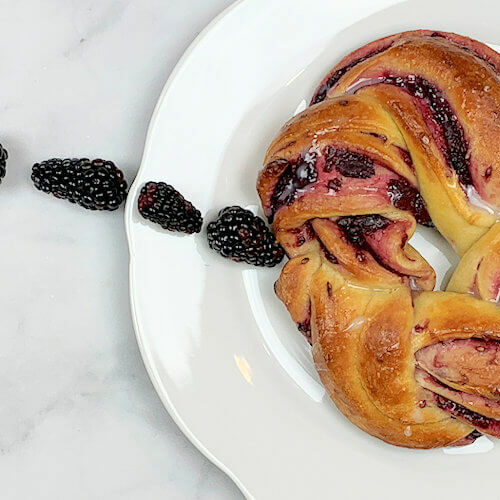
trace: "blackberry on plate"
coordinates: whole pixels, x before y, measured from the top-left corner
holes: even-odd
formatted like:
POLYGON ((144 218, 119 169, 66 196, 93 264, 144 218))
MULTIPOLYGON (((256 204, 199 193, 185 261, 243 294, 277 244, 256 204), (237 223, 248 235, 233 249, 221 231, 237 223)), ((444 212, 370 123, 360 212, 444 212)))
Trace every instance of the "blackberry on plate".
POLYGON ((192 203, 187 200, 172 186, 163 182, 151 182, 146 183, 142 188, 138 200, 138 210, 143 217, 151 221, 160 225, 165 229, 172 231, 183 232, 189 234, 200 232, 203 220, 200 211, 195 208, 192 203))
POLYGON ((8 157, 8 153, 6 149, 0 144, 0 182, 3 177, 5 177, 6 171, 6 165, 8 157))
POLYGON ((54 158, 33 165, 31 177, 36 188, 44 192, 52 194, 56 197, 70 201, 90 210, 116 210, 125 199, 127 194, 127 185, 122 172, 112 162, 99 159, 91 160, 86 158, 78 159, 64 159, 54 158))
POLYGON ((238 262, 245 262, 253 265, 271 267, 276 265, 283 259, 284 251, 275 238, 273 234, 262 219, 251 212, 238 206, 225 207, 219 212, 217 220, 210 223, 207 229, 209 247, 224 256, 238 262))

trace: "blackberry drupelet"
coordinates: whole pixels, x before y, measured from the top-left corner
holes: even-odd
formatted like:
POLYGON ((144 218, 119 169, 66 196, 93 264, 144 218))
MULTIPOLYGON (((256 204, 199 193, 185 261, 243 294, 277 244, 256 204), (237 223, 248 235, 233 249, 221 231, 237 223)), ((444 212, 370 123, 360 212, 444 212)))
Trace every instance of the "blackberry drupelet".
POLYGON ((163 182, 148 182, 141 190, 138 200, 138 207, 139 211, 143 217, 162 226, 166 230, 182 232, 189 234, 200 232, 203 220, 200 212, 173 187, 163 182))
POLYGON ((36 188, 44 192, 52 194, 56 197, 70 201, 90 210, 116 210, 125 199, 127 194, 127 185, 122 172, 112 162, 99 159, 91 160, 86 158, 80 159, 63 159, 56 158, 37 163, 33 167, 31 177, 36 188))
POLYGON ((8 157, 8 153, 6 149, 0 144, 0 181, 1 183, 1 179, 5 177, 6 171, 6 165, 8 157))
POLYGON ((262 219, 251 212, 238 206, 230 206, 220 211, 217 220, 210 223, 207 229, 209 247, 224 256, 238 262, 244 262, 257 266, 273 267, 283 259, 284 251, 275 238, 273 234, 262 219))

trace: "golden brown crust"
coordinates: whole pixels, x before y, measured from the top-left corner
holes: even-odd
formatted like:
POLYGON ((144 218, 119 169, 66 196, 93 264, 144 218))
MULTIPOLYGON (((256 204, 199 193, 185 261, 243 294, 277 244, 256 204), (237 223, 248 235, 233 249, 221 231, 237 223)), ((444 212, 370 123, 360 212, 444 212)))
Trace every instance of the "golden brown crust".
POLYGON ((409 383, 413 378, 410 372, 414 368, 406 361, 409 349, 408 338, 399 343, 396 339, 404 328, 407 338, 411 327, 411 303, 409 290, 402 288, 387 292, 376 292, 347 285, 331 284, 335 291, 332 297, 328 296, 327 285, 333 278, 323 270, 315 275, 312 299, 313 307, 313 357, 322 381, 338 408, 356 425, 367 432, 391 444, 419 448, 428 448, 448 445, 469 434, 473 428, 452 420, 435 407, 418 405, 425 397, 414 383, 409 383), (380 327, 388 335, 380 336, 380 327), (379 384, 379 374, 382 379, 379 384))
MULTIPOLYGON (((312 101, 320 101, 289 121, 269 146, 257 187, 266 215, 274 220, 274 232, 290 258, 276 284, 276 294, 285 304, 295 322, 310 329, 314 360, 322 381, 336 406, 359 428, 393 445, 427 449, 462 442, 475 428, 496 435, 500 432, 500 397, 486 376, 473 376, 474 363, 483 364, 482 349, 495 349, 491 345, 500 339, 500 313, 495 303, 500 295, 500 227, 494 215, 471 203, 470 188, 488 203, 500 205, 500 85, 499 80, 500 56, 480 43, 458 35, 421 30, 396 35, 371 43, 346 57, 324 79, 312 101), (435 273, 426 261, 408 242, 416 228, 415 218, 426 222, 426 210, 417 194, 418 188, 435 225, 463 258, 451 280, 448 292, 433 292, 435 273), (447 376, 458 371, 434 369, 432 357, 422 355, 428 346, 450 363, 456 363, 455 351, 464 355, 475 347, 480 350, 462 368, 463 381, 447 376), (416 366, 416 354, 423 361, 416 366)), ((500 375, 491 370, 491 381, 500 375)))

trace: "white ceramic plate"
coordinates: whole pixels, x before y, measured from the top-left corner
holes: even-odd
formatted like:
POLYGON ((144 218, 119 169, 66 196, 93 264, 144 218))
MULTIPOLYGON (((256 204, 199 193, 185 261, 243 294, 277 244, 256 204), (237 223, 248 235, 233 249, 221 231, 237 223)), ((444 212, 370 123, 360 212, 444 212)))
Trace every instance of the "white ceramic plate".
MULTIPOLYGON (((166 85, 152 120, 141 169, 130 192, 126 215, 131 257, 131 298, 138 341, 148 372, 168 411, 193 443, 236 482, 246 496, 261 499, 301 499, 306 498, 371 499, 470 498, 479 494, 486 498, 498 498, 497 474, 500 452, 486 437, 470 448, 456 450, 412 451, 389 446, 366 435, 349 423, 330 402, 316 376, 308 346, 273 293, 273 283, 281 270, 256 270, 224 260, 209 250, 203 233, 195 237, 176 237, 154 228, 140 217, 135 207, 138 190, 147 180, 165 180, 177 187, 211 219, 225 205, 257 206, 256 179, 266 147, 279 128, 310 96, 323 74, 346 53, 378 37, 409 29, 425 28, 455 31, 493 44, 500 42, 498 27, 500 4, 493 1, 447 1, 423 0, 404 2, 389 0, 246 0, 233 5, 201 34, 182 59, 166 85)), ((429 231, 419 233, 413 243, 435 267, 442 280, 457 261, 445 243, 429 231)))

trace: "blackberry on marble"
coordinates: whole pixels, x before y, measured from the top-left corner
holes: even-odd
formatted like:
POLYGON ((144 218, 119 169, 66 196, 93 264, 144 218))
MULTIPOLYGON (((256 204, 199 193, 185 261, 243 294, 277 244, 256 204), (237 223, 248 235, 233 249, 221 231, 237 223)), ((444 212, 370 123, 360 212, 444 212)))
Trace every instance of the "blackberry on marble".
POLYGON ((1 183, 1 179, 5 177, 6 173, 6 166, 8 157, 8 153, 6 149, 0 144, 0 181, 1 183))
POLYGON ((36 188, 42 191, 53 195, 58 198, 64 199, 90 210, 116 210, 127 197, 127 184, 124 179, 123 172, 116 167, 113 162, 100 159, 90 160, 86 158, 78 159, 66 159, 54 158, 33 165, 31 177, 36 188))

